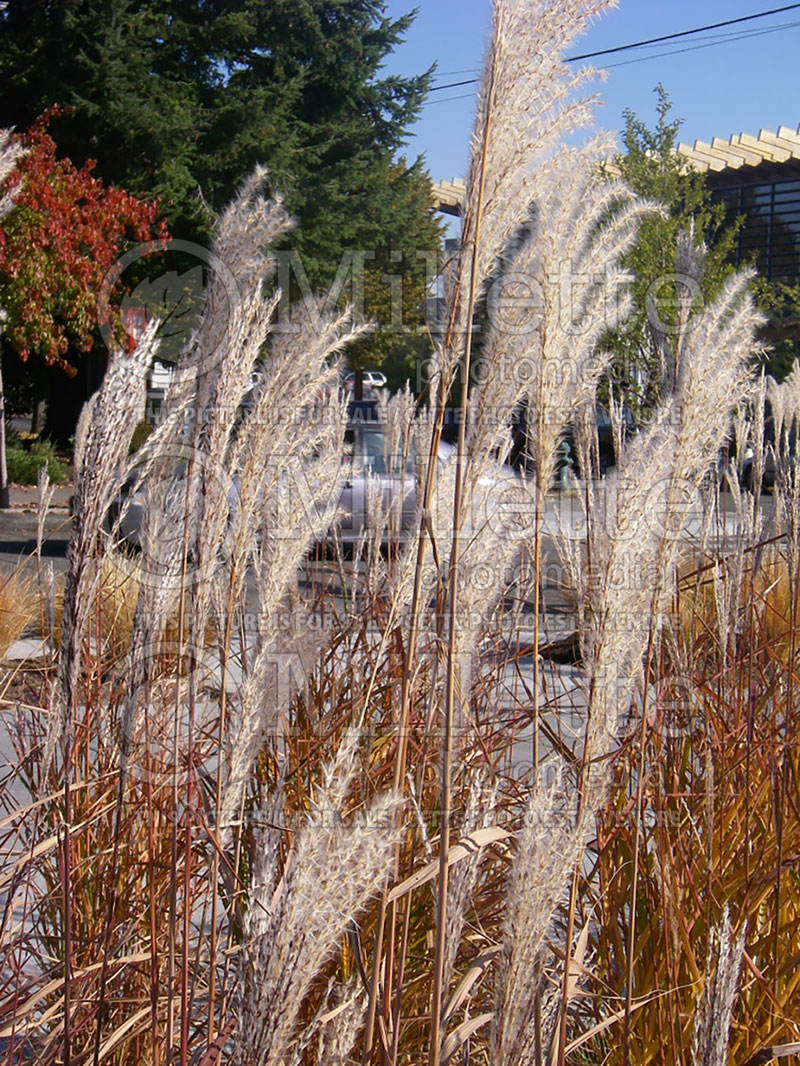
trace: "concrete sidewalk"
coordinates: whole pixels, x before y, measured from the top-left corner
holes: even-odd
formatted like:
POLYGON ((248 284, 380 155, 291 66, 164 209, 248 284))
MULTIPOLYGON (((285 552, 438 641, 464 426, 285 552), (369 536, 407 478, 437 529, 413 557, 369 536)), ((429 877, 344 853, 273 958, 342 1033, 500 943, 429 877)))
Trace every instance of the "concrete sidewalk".
MULTIPOLYGON (((0 509, 0 522, 3 515, 23 511, 38 511, 38 489, 36 485, 23 485, 11 484, 9 487, 10 507, 5 509, 0 509)), ((68 510, 70 500, 75 489, 70 478, 61 485, 54 486, 51 504, 51 509, 68 510)))

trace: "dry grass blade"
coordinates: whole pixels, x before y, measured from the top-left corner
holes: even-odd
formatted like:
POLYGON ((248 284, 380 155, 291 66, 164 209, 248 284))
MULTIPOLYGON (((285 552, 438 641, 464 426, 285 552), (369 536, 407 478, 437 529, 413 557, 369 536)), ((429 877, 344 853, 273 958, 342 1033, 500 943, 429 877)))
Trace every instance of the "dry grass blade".
MULTIPOLYGON (((584 963, 590 930, 590 923, 587 922, 579 934, 574 951, 568 959, 562 993, 566 1002, 561 1009, 567 1009, 571 1001, 578 993, 581 986, 590 976, 590 972, 584 963)), ((556 1029, 550 1049, 549 1061, 552 1066, 561 1058, 560 1031, 556 1029)))
POLYGON ((453 1058, 468 1042, 471 1037, 481 1028, 489 1023, 493 1017, 492 1013, 485 1013, 466 1020, 448 1034, 443 1042, 440 1059, 444 1066, 450 1062, 453 1058))
POLYGON ((471 965, 448 1001, 445 1005, 442 1014, 442 1022, 444 1026, 466 1001, 475 984, 482 979, 486 971, 501 954, 502 949, 499 945, 486 950, 479 955, 471 965))
POLYGON ((800 1054, 800 1042, 794 1042, 788 1044, 774 1045, 761 1050, 747 1060, 744 1066, 764 1066, 772 1060, 800 1054))
MULTIPOLYGON (((447 860, 449 867, 472 856, 482 848, 513 835, 510 831, 498 826, 494 826, 477 830, 451 847, 448 852, 447 860)), ((427 864, 408 878, 393 887, 388 895, 388 900, 391 902, 433 880, 438 871, 439 863, 438 859, 427 864)))

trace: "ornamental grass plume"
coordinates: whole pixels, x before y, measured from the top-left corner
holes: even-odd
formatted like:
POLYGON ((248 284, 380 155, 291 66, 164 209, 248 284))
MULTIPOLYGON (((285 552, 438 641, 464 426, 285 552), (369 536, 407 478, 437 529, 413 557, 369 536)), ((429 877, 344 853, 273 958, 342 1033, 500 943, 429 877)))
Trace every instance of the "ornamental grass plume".
POLYGON ((593 825, 593 813, 576 812, 574 800, 567 796, 563 787, 553 786, 546 788, 540 787, 529 799, 517 837, 512 869, 506 891, 502 937, 502 952, 498 962, 495 986, 495 1007, 491 1023, 492 1061, 499 1066, 531 1066, 540 1060, 542 1035, 539 1016, 541 1006, 536 993, 539 977, 540 950, 551 925, 556 905, 567 896, 569 875, 584 853, 593 825))
POLYGON ((98 538, 116 491, 118 473, 127 458, 131 437, 139 419, 141 403, 140 388, 156 348, 156 324, 150 324, 133 353, 113 352, 101 387, 84 406, 76 433, 74 453, 75 485, 73 500, 73 529, 68 546, 58 663, 46 744, 45 763, 50 765, 59 741, 63 742, 62 751, 67 752, 72 740, 72 715, 77 699, 84 645, 95 595, 101 580, 103 556, 112 550, 110 543, 99 545, 98 538))
POLYGON ((596 99, 576 96, 576 90, 597 73, 589 67, 572 73, 562 61, 563 51, 592 18, 615 5, 615 0, 576 0, 558 5, 539 0, 529 4, 499 0, 494 4, 492 36, 478 96, 464 200, 459 254, 445 275, 446 325, 431 362, 431 392, 442 404, 451 387, 466 343, 468 370, 470 339, 469 325, 476 301, 490 280, 494 270, 518 237, 519 229, 530 222, 531 205, 536 202, 535 179, 547 176, 554 155, 569 135, 591 123, 596 99))
MULTIPOLYGON (((463 477, 463 521, 469 521, 460 550, 459 567, 468 580, 458 607, 462 618, 485 621, 503 591, 510 570, 521 550, 528 552, 539 566, 540 513, 555 470, 558 442, 578 409, 593 404, 597 383, 611 356, 599 346, 604 332, 627 314, 630 303, 619 261, 635 238, 637 221, 656 206, 635 200, 623 184, 600 182, 597 169, 609 142, 600 136, 581 148, 562 148, 529 178, 530 217, 512 251, 506 253, 495 283, 499 310, 492 318, 482 354, 480 383, 472 392, 463 477), (533 482, 489 487, 486 479, 497 469, 495 456, 506 457, 510 447, 509 422, 521 402, 526 413, 526 465, 533 482), (469 576, 484 571, 489 557, 495 578, 489 591, 486 581, 469 583, 469 576), (502 517, 481 528, 476 519, 492 515, 502 517), (486 539, 496 539, 487 553, 486 539)), ((445 555, 450 545, 441 533, 445 555)))
POLYGON ((0 129, 0 220, 13 208, 15 189, 4 188, 6 180, 13 170, 25 150, 9 129, 0 129))
MULTIPOLYGON (((556 445, 574 409, 592 395, 609 356, 597 348, 602 333, 626 314, 628 306, 619 260, 635 238, 637 220, 655 206, 635 200, 622 183, 604 183, 598 179, 598 166, 611 141, 600 136, 581 148, 556 147, 567 132, 589 121, 592 101, 567 102, 567 93, 592 72, 569 78, 552 56, 529 55, 532 27, 559 46, 603 5, 575 4, 569 12, 538 4, 533 14, 522 5, 498 4, 486 79, 498 83, 495 94, 484 84, 476 122, 459 265, 450 302, 452 323, 462 312, 467 287, 477 293, 495 271, 489 294, 490 322, 481 357, 480 383, 472 391, 460 474, 453 463, 432 491, 433 542, 440 560, 451 555, 452 528, 466 522, 457 565, 463 576, 484 572, 489 558, 494 580, 473 582, 458 598, 459 633, 464 635, 459 657, 475 644, 501 594, 524 537, 533 529, 540 502, 525 483, 497 485, 498 463, 509 456, 511 418, 521 400, 528 404, 529 448, 540 493, 549 487, 556 460, 556 445), (475 278, 466 275, 474 215, 482 217, 475 278), (447 515, 457 476, 460 483, 460 515, 447 515), (540 100, 550 100, 546 115, 521 101, 540 100), (486 133, 486 150, 481 152, 480 132, 486 133), (486 178, 481 191, 479 172, 486 178), (513 84, 514 92, 499 91, 513 84)), ((436 360, 446 380, 454 371, 453 359, 460 358, 464 337, 456 330, 436 360)), ((424 600, 437 579, 429 563, 421 568, 424 600)))
MULTIPOLYGON (((230 706, 233 742, 228 753, 222 808, 227 819, 239 810, 243 789, 265 736, 274 731, 285 710, 286 700, 278 700, 278 690, 268 687, 268 677, 277 670, 286 678, 282 664, 309 661, 308 649, 299 657, 291 639, 306 641, 306 633, 279 634, 275 619, 284 597, 295 582, 299 566, 315 542, 323 537, 335 522, 342 479, 341 457, 347 410, 331 393, 338 374, 336 358, 342 347, 363 332, 363 327, 351 327, 347 311, 331 319, 306 306, 273 336, 249 405, 231 448, 231 463, 237 478, 236 506, 231 521, 228 558, 222 569, 225 629, 230 632, 231 616, 240 599, 248 561, 253 566, 255 641, 243 685, 230 706)), ((325 628, 316 628, 320 648, 327 639, 325 628)), ((293 684, 303 683, 294 673, 293 684)), ((283 685, 284 697, 292 693, 283 685)))
MULTIPOLYGON (((653 635, 658 633, 672 590, 668 577, 677 560, 677 552, 687 515, 696 507, 698 489, 729 433, 731 413, 748 398, 751 379, 749 361, 756 348, 754 336, 761 319, 749 294, 749 275, 733 274, 714 303, 695 313, 684 300, 675 339, 675 385, 648 427, 637 437, 636 446, 624 452, 616 472, 593 491, 590 537, 591 575, 584 587, 590 603, 591 621, 583 635, 590 726, 585 757, 590 762, 607 749, 639 680, 642 658, 653 635)), ((700 277, 703 251, 695 247, 691 234, 683 234, 680 252, 684 277, 700 277)))
MULTIPOLYGON (((193 746, 213 728, 202 723, 196 701, 199 693, 201 637, 213 612, 221 684, 217 713, 218 761, 209 771, 206 795, 218 850, 231 853, 221 868, 216 856, 211 867, 212 884, 226 864, 235 868, 246 842, 241 813, 250 796, 257 757, 281 735, 296 686, 302 685, 328 635, 325 628, 313 624, 310 634, 279 621, 285 599, 296 584, 298 567, 314 541, 326 533, 336 516, 346 411, 331 388, 338 375, 337 353, 365 327, 352 327, 348 310, 331 317, 307 302, 295 316, 274 326, 279 295, 265 300, 261 289, 275 264, 264 252, 289 225, 280 205, 260 198, 261 173, 255 175, 223 218, 213 253, 226 268, 217 272, 200 332, 177 365, 174 394, 168 393, 160 420, 145 446, 146 475, 153 479, 142 565, 154 576, 140 601, 140 627, 134 635, 126 696, 126 736, 140 736, 146 723, 141 695, 150 686, 154 620, 164 614, 169 583, 185 591, 188 732, 179 739, 188 759, 200 758, 193 746), (176 459, 181 463, 180 493, 174 493, 176 459), (248 601, 246 626, 242 623, 245 594, 248 601), (248 571, 253 575, 249 591, 244 588, 248 571), (179 520, 167 537, 177 507, 179 520)), ((216 955, 239 909, 239 887, 227 913, 214 894, 210 910, 212 983, 216 955)), ((295 979, 301 983, 294 1010, 300 1010, 307 985, 330 949, 319 951, 312 936, 295 979)), ((309 883, 291 875, 288 906, 303 892, 310 907, 309 883)), ((282 1028, 285 1016, 269 1039, 284 1045, 292 1028, 282 1028)), ((299 861, 312 861, 314 848, 303 848, 299 861)), ((259 974, 254 987, 264 994, 267 987, 259 974)), ((268 1020, 252 1034, 264 1037, 268 1020)))
MULTIPOLYGON (((713 306, 693 315, 687 287, 681 289, 677 331, 673 343, 672 394, 607 485, 590 493, 589 581, 582 586, 590 605, 590 625, 582 635, 586 668, 587 730, 577 806, 550 826, 558 844, 551 843, 543 866, 541 846, 526 851, 520 836, 517 877, 531 876, 524 899, 543 897, 535 916, 535 931, 511 939, 507 926, 504 938, 509 961, 504 968, 493 1021, 495 1061, 512 1063, 536 1061, 536 1005, 521 990, 535 986, 537 949, 548 927, 558 895, 563 892, 588 841, 606 793, 604 759, 618 744, 620 720, 635 693, 649 644, 658 633, 668 594, 667 575, 674 563, 687 502, 692 501, 727 432, 731 410, 745 400, 748 386, 747 362, 753 351, 753 335, 759 320, 748 294, 745 274, 731 279, 713 306), (654 500, 662 501, 654 517, 654 500)), ((534 383, 527 396, 532 411, 534 468, 541 493, 549 486, 560 429, 579 406, 588 404, 605 361, 597 343, 615 313, 624 314, 624 301, 608 310, 608 292, 596 279, 601 267, 612 290, 619 277, 614 266, 633 240, 637 217, 652 206, 636 204, 620 209, 623 190, 597 190, 591 201, 591 168, 573 148, 552 154, 540 168, 538 195, 527 221, 533 240, 511 263, 526 262, 540 281, 533 333, 540 324, 543 347, 531 358, 534 383), (584 318, 586 340, 573 375, 550 375, 549 366, 563 372, 569 337, 563 304, 548 296, 543 280, 552 278, 553 269, 536 274, 537 256, 545 263, 550 240, 555 258, 574 245, 575 257, 566 259, 582 283, 568 312, 584 318)), ((490 134, 502 121, 485 106, 482 149, 474 153, 471 173, 488 189, 494 179, 490 134)), ((471 440, 502 442, 501 422, 486 399, 475 398, 471 440), (482 416, 482 409, 494 414, 493 420, 482 416)), ((490 87, 507 76, 503 60, 505 6, 497 5, 495 39, 487 70, 490 87)), ((677 257, 683 277, 698 277, 703 265, 691 234, 682 237, 677 257)), ((564 1054, 566 1006, 563 1002, 559 1045, 564 1054)), ((481 235, 490 248, 488 208, 481 235)), ((565 943, 572 941, 572 909, 565 943)), ((450 655, 459 647, 458 637, 450 642, 450 655)), ((454 599, 448 608, 453 615, 460 609, 454 599)), ((533 812, 543 797, 534 793, 533 812)), ((537 179, 527 179, 526 187, 535 188, 537 179)), ((500 335, 497 350, 509 342, 500 335)), ((471 216, 466 208, 465 233, 471 216)), ((461 550, 457 537, 452 551, 461 550)))
MULTIPOLYGON (((72 1017, 68 994, 85 937, 107 946, 96 983, 96 1042, 117 1011, 110 989, 130 977, 112 961, 118 951, 114 886, 128 863, 129 837, 151 842, 150 859, 171 870, 172 885, 165 898, 151 881, 150 924, 146 936, 153 952, 166 951, 166 1004, 145 1012, 154 1047, 180 1039, 187 1047, 190 1010, 205 1009, 212 1032, 232 988, 216 999, 217 980, 225 981, 219 951, 240 912, 241 887, 231 874, 246 843, 240 817, 235 840, 224 833, 224 809, 239 812, 254 786, 254 764, 269 734, 283 727, 300 672, 309 673, 328 631, 320 626, 310 648, 301 627, 278 620, 284 599, 296 584, 298 566, 314 539, 323 536, 336 516, 345 412, 339 401, 317 397, 337 376, 337 352, 364 327, 352 328, 347 310, 332 317, 306 306, 302 315, 269 337, 279 296, 265 299, 262 289, 274 263, 265 251, 289 225, 280 205, 260 197, 263 174, 256 173, 220 221, 203 321, 180 357, 156 427, 128 465, 129 442, 139 414, 139 384, 156 347, 157 324, 152 324, 132 355, 114 354, 103 385, 83 414, 76 442, 76 513, 70 544, 56 679, 43 765, 32 778, 48 794, 53 788, 54 754, 61 751, 59 771, 66 783, 61 817, 67 828, 64 891, 51 905, 77 923, 65 949, 63 1012, 66 1043, 74 1050, 87 1047, 86 1021, 72 1017), (116 536, 101 537, 117 487, 132 472, 144 503, 141 552, 120 598, 107 582, 116 536), (200 965, 212 989, 206 1007, 189 1006, 188 957, 196 944, 194 898, 208 908, 211 936, 200 965), (216 846, 206 855, 190 823, 180 843, 176 813, 166 838, 153 809, 202 806, 216 846), (94 742, 113 801, 93 810, 89 757, 94 742), (97 876, 105 911, 99 930, 95 912, 83 923, 84 881, 97 876), (85 824, 106 841, 102 873, 85 847, 85 824), (94 637, 96 619, 104 620, 117 649, 111 665, 94 637), (209 634, 222 679, 218 691, 209 680, 209 634), (244 614, 246 570, 254 575, 248 618, 244 614), (223 873, 234 895, 223 900, 218 883, 223 873), (165 660, 164 638, 172 633, 175 652, 165 660), (256 359, 262 360, 258 384, 249 390, 256 359), (287 685, 288 661, 299 663, 287 685)), ((312 944, 303 989, 331 947, 318 954, 312 944)), ((353 851, 342 851, 342 863, 352 862, 353 851)), ((146 905, 136 918, 148 925, 146 905)))
MULTIPOLYGON (((517 269, 535 297, 509 324, 499 320, 483 354, 488 379, 473 397, 469 435, 461 427, 458 453, 432 488, 432 461, 425 492, 425 509, 435 497, 453 500, 449 527, 431 507, 428 528, 435 556, 449 560, 446 579, 439 563, 436 632, 447 634, 445 651, 440 802, 444 821, 441 837, 438 899, 437 966, 434 986, 431 1063, 435 1066, 448 1044, 441 1037, 448 881, 449 815, 460 750, 453 738, 464 736, 475 670, 475 653, 490 613, 501 597, 507 573, 526 535, 534 539, 534 565, 538 567, 541 534, 537 511, 555 461, 555 446, 570 411, 592 393, 606 358, 597 350, 600 336, 626 309, 619 295, 618 259, 634 240, 636 219, 650 206, 634 203, 622 186, 602 188, 596 174, 601 141, 582 149, 560 148, 564 136, 590 120, 591 100, 570 101, 569 95, 589 74, 569 75, 560 60, 561 49, 604 4, 516 5, 500 1, 495 6, 492 41, 479 100, 463 216, 461 252, 450 291, 447 331, 436 364, 442 394, 448 389, 458 361, 463 359, 462 414, 465 410, 470 367, 470 326, 476 299, 498 262, 500 277, 517 269), (536 387, 527 391, 535 421, 533 437, 539 477, 531 484, 486 484, 486 474, 496 469, 496 454, 508 454, 508 426, 514 408, 526 391, 510 372, 524 345, 536 387), (496 569, 490 582, 469 582, 487 556, 496 569), (575 284, 570 305, 564 308, 564 270, 575 284), (576 363, 563 367, 565 354, 572 358, 577 344, 576 363), (579 340, 569 334, 574 321, 579 340)), ((420 603, 427 600, 431 586, 420 540, 411 615, 412 650, 420 603)), ((508 1063, 529 1052, 520 1045, 522 1030, 494 1042, 508 1063)), ((538 742, 538 638, 534 636, 534 753, 538 742)), ((567 847, 567 861, 549 869, 561 885, 581 848, 567 847)), ((587 820, 580 822, 579 841, 585 840, 587 820)), ((501 995, 497 1010, 511 1010, 501 995)))
POLYGON ((534 208, 521 246, 508 266, 513 296, 515 277, 522 278, 535 294, 527 307, 524 299, 504 313, 499 324, 500 368, 514 367, 517 378, 525 384, 514 401, 525 400, 527 463, 541 493, 548 491, 554 474, 558 441, 579 407, 592 404, 597 384, 611 357, 601 346, 603 334, 626 316, 630 308, 630 295, 620 261, 635 239, 637 226, 643 215, 657 210, 656 205, 635 199, 623 183, 598 181, 599 163, 610 148, 610 140, 599 136, 582 148, 561 148, 531 181, 534 208))
MULTIPOLYGON (((334 400, 315 404, 317 393, 337 377, 335 356, 362 328, 351 328, 346 310, 333 319, 308 306, 275 331, 274 317, 280 295, 265 299, 261 288, 274 269, 274 260, 265 252, 291 225, 279 202, 267 201, 260 194, 265 175, 257 170, 222 217, 214 247, 214 261, 225 266, 215 271, 200 331, 180 357, 156 427, 137 456, 149 496, 143 551, 143 569, 152 577, 145 585, 131 657, 127 699, 132 712, 147 674, 142 671, 173 592, 185 584, 189 646, 204 647, 212 603, 217 603, 222 674, 228 676, 235 619, 250 561, 256 568, 258 650, 246 688, 258 689, 274 637, 268 631, 274 613, 310 544, 329 527, 338 494, 340 444, 344 429, 342 409, 334 400), (175 482, 176 465, 184 476, 175 482)), ((234 781, 251 766, 250 738, 261 735, 245 708, 233 755, 234 781)))
MULTIPOLYGON (((610 0, 575 0, 568 4, 498 2, 494 9, 492 38, 479 94, 462 217, 461 251, 446 280, 447 326, 434 354, 431 392, 441 407, 451 386, 459 361, 464 357, 464 397, 469 376, 470 331, 468 327, 476 301, 522 228, 535 226, 538 199, 544 212, 551 205, 577 242, 573 250, 586 252, 593 239, 577 229, 577 223, 599 222, 602 211, 592 214, 592 206, 608 205, 621 190, 616 188, 609 201, 598 187, 585 215, 566 176, 569 163, 579 163, 578 186, 596 164, 595 156, 558 150, 567 136, 591 121, 594 100, 574 97, 574 91, 595 73, 588 68, 572 74, 561 60, 563 50, 594 16, 613 5, 610 0)), ((476 485, 494 447, 502 443, 505 427, 523 388, 502 389, 502 381, 515 380, 508 372, 519 351, 520 333, 535 337, 538 306, 515 324, 518 336, 508 358, 484 392, 483 415, 477 418, 471 455, 472 473, 457 474, 459 484, 476 485)), ((433 496, 434 462, 441 425, 431 422, 428 472, 422 506, 427 509, 433 496)), ((617 239, 624 247, 632 228, 624 211, 621 218, 617 239)), ((591 296, 582 292, 582 313, 591 314, 591 296)), ((558 266, 560 275, 564 266, 563 249, 548 267, 558 266)), ((506 346, 513 331, 498 324, 506 346)), ((464 513, 470 512, 469 492, 462 499, 464 513)), ((613 259, 613 248, 609 246, 603 268, 613 259)), ((416 568, 421 571, 425 555, 421 548, 416 568)), ((601 303, 609 302, 601 284, 601 303)), ((596 296, 599 287, 591 283, 591 295, 596 296)), ((422 599, 418 587, 412 602, 422 599)), ((528 241, 529 257, 536 242, 528 241)), ((543 281, 541 269, 533 281, 543 281)), ((553 235, 554 246, 563 233, 553 235)), ((547 227, 537 233, 540 241, 547 227)))
MULTIPOLYGON (((638 885, 646 734, 653 674, 665 612, 673 594, 672 578, 687 517, 697 506, 700 486, 726 440, 733 411, 746 400, 751 384, 750 361, 755 351, 755 331, 761 321, 749 292, 749 275, 732 275, 714 302, 696 312, 691 303, 691 286, 680 289, 677 324, 672 343, 673 388, 638 441, 622 455, 618 468, 602 487, 589 492, 594 519, 589 532, 590 574, 584 587, 590 603, 590 618, 583 634, 587 719, 579 782, 579 811, 599 812, 606 799, 609 781, 605 758, 624 727, 632 704, 639 716, 637 761, 632 770, 634 836, 632 894, 635 899, 638 885)), ((623 1039, 625 1056, 630 1056, 633 975, 637 914, 632 907, 628 927, 628 950, 623 1039)), ((682 278, 700 280, 704 250, 696 247, 691 232, 681 236, 678 254, 682 278)), ((566 976, 558 1044, 566 1045, 566 976)), ((567 927, 567 943, 571 943, 575 905, 574 881, 567 927)))
POLYGON ((301 1018, 305 994, 340 937, 378 889, 385 874, 398 834, 392 827, 398 799, 385 795, 366 808, 350 809, 349 798, 358 757, 358 736, 354 730, 347 734, 325 774, 307 817, 293 835, 284 860, 280 809, 271 812, 269 824, 255 837, 241 974, 242 989, 238 1036, 233 1058, 234 1066, 283 1066, 301 1018))
MULTIPOLYGON (((786 556, 793 585, 800 548, 800 479, 797 460, 797 443, 800 430, 800 374, 797 367, 779 384, 771 377, 766 378, 764 386, 765 398, 770 414, 767 452, 771 456, 773 471, 773 485, 776 504, 773 515, 777 530, 786 536, 787 542, 786 556)), ((754 474, 751 483, 753 490, 757 491, 756 478, 763 475, 763 466, 754 474)))
POLYGON ((709 935, 708 952, 702 990, 698 1000, 692 1043, 693 1062, 700 1066, 724 1066, 729 1060, 728 1055, 729 1035, 745 942, 745 931, 744 926, 733 936, 728 906, 725 906, 719 925, 712 928, 709 935))
POLYGON ((317 1061, 328 1066, 350 1066, 353 1060, 351 1056, 362 1024, 366 1005, 366 995, 355 986, 345 990, 339 998, 339 1002, 321 1020, 320 1031, 318 1036, 317 1061))
POLYGON ((238 199, 222 217, 213 250, 214 269, 200 329, 181 354, 156 427, 136 456, 138 477, 145 490, 145 519, 142 541, 142 564, 146 579, 142 583, 129 658, 123 736, 130 739, 141 722, 141 695, 149 680, 153 650, 177 592, 192 598, 190 606, 182 611, 189 626, 188 643, 200 648, 207 627, 212 583, 218 568, 219 545, 224 541, 230 510, 231 474, 225 463, 225 452, 235 425, 235 413, 243 396, 269 321, 260 287, 271 266, 261 249, 284 232, 288 222, 278 203, 267 205, 258 196, 259 176, 244 186, 238 199), (187 573, 187 557, 191 557, 191 574, 187 573))
POLYGON ((766 377, 766 400, 769 406, 772 419, 773 437, 773 444, 777 448, 786 443, 792 434, 796 432, 800 423, 800 368, 796 365, 779 384, 773 377, 766 377))
POLYGON ((478 97, 463 213, 461 257, 450 318, 459 346, 466 326, 467 290, 473 252, 476 256, 475 285, 480 290, 500 257, 506 253, 536 196, 531 183, 570 134, 591 124, 596 99, 576 96, 575 91, 597 73, 589 67, 572 72, 563 61, 564 50, 584 30, 589 20, 614 6, 613 0, 572 0, 564 5, 537 0, 529 4, 500 0, 494 6, 492 39, 478 97))
MULTIPOLYGON (((222 824, 237 816, 253 766, 266 738, 276 732, 296 687, 301 685, 314 660, 307 647, 301 655, 299 647, 311 637, 317 651, 328 641, 327 628, 314 624, 305 632, 296 626, 281 632, 276 620, 290 586, 296 581, 298 567, 314 541, 329 529, 336 517, 335 488, 341 476, 340 446, 345 428, 341 410, 330 409, 324 432, 310 438, 320 447, 319 455, 296 455, 288 484, 280 472, 260 503, 260 542, 252 557, 253 586, 251 615, 255 624, 254 641, 242 684, 230 701, 231 741, 228 747, 221 805, 222 824)), ((230 612, 225 606, 226 622, 230 612)))
MULTIPOLYGON (((714 961, 708 962, 709 930, 720 926, 726 906, 746 939, 745 976, 736 992, 730 1026, 724 1025, 730 1061, 767 1061, 761 1049, 780 1040, 791 1040, 796 1031, 796 987, 791 945, 797 940, 798 891, 786 857, 797 852, 800 830, 794 805, 796 752, 789 738, 797 736, 796 670, 791 664, 797 648, 796 587, 790 583, 785 540, 775 543, 770 538, 707 544, 702 567, 680 572, 677 598, 682 624, 667 629, 666 654, 654 662, 646 715, 643 816, 638 823, 632 809, 641 734, 624 772, 615 774, 606 818, 598 819, 596 977, 622 995, 629 964, 632 969, 631 1062, 651 1061, 654 1047, 669 1066, 697 1060, 690 1050, 701 1015, 703 989, 713 990, 714 961), (637 900, 636 949, 632 956, 618 918, 632 900, 637 900), (634 885, 632 856, 638 844, 640 856, 638 883, 634 885), (653 989, 670 989, 667 998, 646 1002, 653 989), (764 979, 752 980, 754 965, 764 979)), ((609 1034, 610 1047, 623 1049, 621 1025, 609 1034)))
MULTIPOLYGON (((166 450, 166 459, 174 464, 178 455, 185 451, 186 479, 181 501, 190 524, 185 545, 182 536, 176 550, 190 553, 195 577, 187 591, 190 642, 206 628, 215 574, 219 573, 219 547, 226 539, 237 471, 229 462, 236 425, 236 415, 245 396, 258 355, 269 330, 277 299, 265 300, 261 288, 276 264, 267 251, 291 225, 281 203, 263 198, 264 170, 256 169, 219 220, 212 253, 221 267, 216 269, 206 299, 205 313, 200 329, 181 356, 175 370, 175 401, 167 393, 161 425, 170 425, 174 451, 166 450)), ((185 522, 177 526, 183 534, 185 522)))

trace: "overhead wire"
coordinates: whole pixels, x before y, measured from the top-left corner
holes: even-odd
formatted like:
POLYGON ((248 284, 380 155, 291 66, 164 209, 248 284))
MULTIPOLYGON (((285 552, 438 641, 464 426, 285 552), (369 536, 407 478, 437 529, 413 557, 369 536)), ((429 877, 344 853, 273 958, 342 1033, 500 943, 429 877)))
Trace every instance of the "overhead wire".
POLYGON ((449 97, 439 98, 424 101, 422 106, 425 107, 436 104, 465 99, 470 99, 474 98, 475 94, 474 92, 470 92, 449 97))
MULTIPOLYGON (((738 24, 800 8, 800 2, 695 28, 593 52, 567 57, 567 61, 572 62, 651 46, 656 44, 738 24)), ((709 47, 720 44, 760 36, 797 25, 797 23, 789 23, 760 29, 755 29, 728 35, 717 35, 717 39, 711 39, 703 43, 639 57, 634 59, 606 65, 609 69, 620 66, 709 47)), ((433 86, 428 92, 435 92, 479 83, 479 77, 433 86)), ((426 104, 451 100, 464 99, 464 94, 439 100, 427 100, 426 104)), ((452 74, 461 73, 453 70, 452 74)))
POLYGON ((776 8, 710 24, 690 30, 681 31, 625 45, 569 57, 567 61, 576 61, 636 48, 651 44, 660 43, 718 28, 741 23, 800 8, 800 3, 794 3, 776 8))
POLYGON ((727 35, 721 35, 716 39, 710 39, 705 42, 673 49, 604 65, 607 70, 659 58, 672 56, 712 47, 728 43, 732 43, 742 40, 746 40, 765 35, 785 29, 800 27, 800 20, 773 27, 727 35))

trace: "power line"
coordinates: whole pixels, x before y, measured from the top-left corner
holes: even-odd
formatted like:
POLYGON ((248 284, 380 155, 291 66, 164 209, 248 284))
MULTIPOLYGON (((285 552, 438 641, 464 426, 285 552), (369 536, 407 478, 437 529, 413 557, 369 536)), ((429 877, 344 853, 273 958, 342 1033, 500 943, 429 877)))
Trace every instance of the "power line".
MULTIPOLYGON (((800 3, 794 3, 788 5, 695 28, 598 51, 567 57, 566 62, 572 62, 617 53, 685 37, 715 29, 737 24, 800 8, 800 3)), ((462 81, 449 83, 432 87, 428 92, 433 92, 478 83, 479 77, 462 81)), ((756 36, 759 32, 770 32, 768 31, 756 31, 751 35, 756 36)), ((677 54, 672 51, 661 55, 677 54)), ((656 55, 642 58, 657 58, 656 55)), ((713 43, 723 43, 718 41, 713 43)))
MULTIPOLYGON (((657 52, 605 65, 606 69, 614 69, 619 67, 648 61, 654 59, 682 54, 723 44, 732 43, 770 34, 785 29, 796 28, 800 22, 794 21, 770 27, 719 35, 694 45, 657 52)), ((423 105, 427 107, 433 104, 472 97, 475 93, 470 93, 445 98, 427 99, 423 105)), ((429 92, 439 89, 460 87, 478 83, 478 78, 432 87, 429 92)))
POLYGON ((659 43, 711 30, 745 22, 783 12, 800 8, 800 2, 789 5, 696 28, 691 30, 683 31, 625 45, 584 54, 568 57, 567 61, 576 61, 632 49, 652 44, 659 43))
POLYGON ((449 97, 425 101, 424 106, 430 106, 441 103, 465 99, 474 99, 474 91, 469 93, 461 94, 449 97))
POLYGON ((479 68, 474 67, 468 68, 450 71, 439 71, 437 70, 435 75, 437 78, 450 77, 463 74, 474 74, 479 73, 479 68))
POLYGON ((800 26, 800 22, 795 21, 776 27, 738 34, 724 35, 717 40, 712 39, 700 44, 686 46, 621 61, 617 63, 607 64, 608 70, 623 66, 647 61, 653 59, 682 54, 711 47, 753 38, 759 36, 763 36, 781 29, 794 28, 800 26))
POLYGON ((467 85, 475 84, 480 80, 477 78, 469 79, 432 87, 429 92, 459 87, 467 85))

